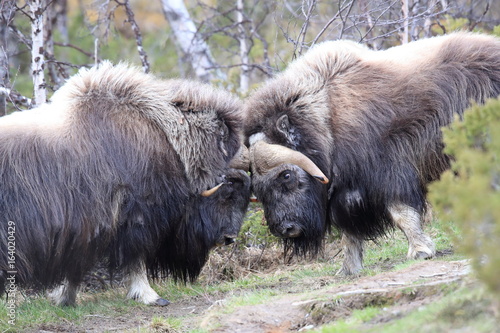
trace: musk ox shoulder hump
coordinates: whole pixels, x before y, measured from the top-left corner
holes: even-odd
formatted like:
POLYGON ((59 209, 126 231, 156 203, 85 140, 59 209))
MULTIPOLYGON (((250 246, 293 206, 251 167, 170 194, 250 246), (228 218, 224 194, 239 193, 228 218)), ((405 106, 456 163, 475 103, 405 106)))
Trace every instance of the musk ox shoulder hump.
POLYGON ((69 79, 59 90, 55 92, 51 100, 55 104, 70 106, 66 110, 75 110, 89 109, 95 112, 99 111, 103 112, 110 111, 110 109, 128 105, 140 105, 156 104, 155 100, 159 99, 157 94, 160 90, 156 78, 152 75, 146 74, 136 68, 123 63, 115 65, 108 61, 105 61, 100 64, 89 69, 83 68, 76 74, 69 79), (94 105, 99 102, 99 108, 84 107, 94 105), (108 102, 105 108, 103 102, 108 102))
POLYGON ((355 64, 367 53, 374 53, 363 45, 352 41, 344 40, 328 41, 316 45, 303 55, 290 63, 283 75, 288 75, 296 78, 298 73, 311 77, 317 76, 322 81, 329 78, 334 73, 340 73, 346 70, 350 67, 355 64))

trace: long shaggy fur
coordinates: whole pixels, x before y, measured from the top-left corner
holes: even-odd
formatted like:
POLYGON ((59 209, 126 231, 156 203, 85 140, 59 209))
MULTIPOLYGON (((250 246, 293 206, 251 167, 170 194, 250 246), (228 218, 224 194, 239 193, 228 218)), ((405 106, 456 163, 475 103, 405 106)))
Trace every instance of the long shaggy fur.
MULTIPOLYGON (((249 98, 244 108, 246 113, 245 130, 247 139, 262 132, 268 142, 283 145, 302 152, 314 161, 330 180, 329 186, 318 186, 312 176, 304 186, 316 186, 314 195, 282 193, 274 185, 276 174, 253 175, 254 191, 276 218, 267 221, 270 225, 284 223, 279 214, 306 216, 304 210, 315 209, 318 205, 326 213, 301 222, 304 229, 315 229, 314 237, 321 237, 333 225, 348 233, 364 239, 373 239, 393 225, 389 211, 390 204, 399 203, 412 207, 421 215, 425 209, 426 186, 449 167, 450 157, 443 153, 441 127, 448 125, 457 115, 461 116, 472 100, 481 103, 500 94, 500 41, 494 37, 469 33, 454 33, 449 35, 427 39, 381 51, 372 51, 355 43, 346 41, 327 42, 319 45, 291 64, 286 71, 267 83, 249 98), (284 130, 277 125, 282 116, 287 115, 289 126, 284 130), (268 200, 271 195, 283 199, 276 201, 268 200)), ((296 246, 303 248, 304 239, 297 239, 296 246)), ((317 239, 306 239, 305 243, 319 244, 317 239)))
MULTIPOLYGON (((218 184, 228 172, 228 163, 239 148, 239 135, 241 120, 240 102, 229 94, 200 83, 178 80, 161 80, 124 65, 104 63, 97 68, 81 71, 54 94, 51 102, 36 109, 13 114, 0 119, 0 270, 0 289, 4 286, 7 271, 11 271, 7 258, 7 221, 15 221, 16 253, 15 262, 16 282, 21 285, 43 288, 52 286, 64 280, 76 285, 103 254, 107 255, 112 268, 136 267, 138 260, 146 261, 150 271, 167 273, 179 278, 196 277, 204 263, 209 250, 228 228, 233 235, 239 230, 245 206, 237 206, 240 221, 215 217, 219 208, 225 208, 229 199, 220 193, 207 198, 200 198, 201 192, 218 184), (198 214, 212 214, 202 219, 198 214), (168 248, 168 252, 160 252, 161 248, 168 248)), ((248 190, 249 184, 243 174, 238 179, 248 190)), ((243 190, 241 195, 250 195, 243 190)))

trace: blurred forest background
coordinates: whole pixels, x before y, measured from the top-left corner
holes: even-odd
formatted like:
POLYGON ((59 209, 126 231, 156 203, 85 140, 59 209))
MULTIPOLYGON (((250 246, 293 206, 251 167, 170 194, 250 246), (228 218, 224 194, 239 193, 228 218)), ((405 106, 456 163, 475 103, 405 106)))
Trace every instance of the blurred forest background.
POLYGON ((12 0, 0 0, 0 115, 32 107, 48 100, 53 92, 81 67, 88 67, 105 59, 115 62, 126 61, 165 78, 179 77, 198 79, 221 86, 243 97, 261 82, 284 68, 288 62, 304 52, 315 44, 326 40, 349 39, 361 42, 374 49, 381 49, 419 39, 460 29, 474 31, 492 32, 500 23, 500 0, 281 0, 277 1, 257 0, 46 0, 16 1, 12 0))

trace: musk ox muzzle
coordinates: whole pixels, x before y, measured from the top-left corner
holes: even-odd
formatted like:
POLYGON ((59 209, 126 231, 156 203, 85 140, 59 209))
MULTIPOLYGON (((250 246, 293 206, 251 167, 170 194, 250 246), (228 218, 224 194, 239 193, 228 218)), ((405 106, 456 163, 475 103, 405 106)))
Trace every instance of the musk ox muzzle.
MULTIPOLYGON (((202 199, 211 220, 213 220, 220 227, 215 235, 215 242, 212 246, 218 246, 229 245, 234 243, 240 230, 244 215, 248 207, 251 189, 250 188, 250 177, 244 169, 239 169, 233 168, 228 170, 221 185, 215 193, 209 197, 205 197, 202 199)), ((239 164, 232 163, 233 166, 239 166, 239 164)))

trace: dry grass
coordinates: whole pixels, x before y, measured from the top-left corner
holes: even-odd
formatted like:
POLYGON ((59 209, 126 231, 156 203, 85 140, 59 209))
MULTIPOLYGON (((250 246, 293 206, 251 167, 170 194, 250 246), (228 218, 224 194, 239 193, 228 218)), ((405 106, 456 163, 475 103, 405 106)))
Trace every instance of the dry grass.
POLYGON ((200 282, 208 284, 224 281, 233 281, 257 275, 267 276, 272 273, 287 271, 293 271, 300 267, 308 266, 314 264, 318 265, 322 262, 331 260, 339 251, 339 242, 336 241, 327 243, 323 252, 317 259, 313 260, 309 258, 284 256, 282 244, 274 244, 269 246, 255 247, 239 247, 235 245, 230 247, 223 247, 215 249, 211 254, 200 275, 200 282))

